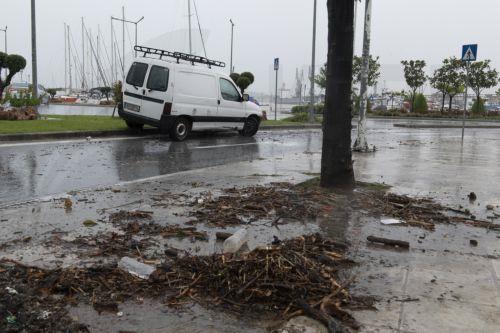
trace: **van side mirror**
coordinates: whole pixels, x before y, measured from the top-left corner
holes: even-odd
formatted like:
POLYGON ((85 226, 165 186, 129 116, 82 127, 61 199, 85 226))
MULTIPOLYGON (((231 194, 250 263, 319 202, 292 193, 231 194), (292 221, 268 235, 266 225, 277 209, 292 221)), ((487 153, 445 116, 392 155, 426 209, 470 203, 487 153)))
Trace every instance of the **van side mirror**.
POLYGON ((247 102, 251 99, 250 98, 248 94, 243 94, 243 98, 242 96, 243 101, 247 102))

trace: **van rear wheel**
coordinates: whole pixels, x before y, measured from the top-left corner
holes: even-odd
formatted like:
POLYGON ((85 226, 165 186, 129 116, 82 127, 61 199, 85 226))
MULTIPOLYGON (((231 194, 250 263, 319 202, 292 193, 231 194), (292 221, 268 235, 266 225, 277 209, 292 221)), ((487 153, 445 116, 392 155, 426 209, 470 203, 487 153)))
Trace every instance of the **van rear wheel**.
POLYGON ((247 137, 252 137, 258 132, 260 123, 259 122, 255 117, 250 117, 245 121, 243 129, 239 131, 240 135, 247 137))
POLYGON ((172 140, 177 141, 182 141, 186 139, 191 129, 191 124, 189 120, 185 118, 176 118, 172 124, 171 128, 170 129, 170 133, 169 133, 172 140))
POLYGON ((136 123, 137 122, 126 121, 126 124, 129 129, 138 130, 142 130, 144 126, 144 124, 136 123))

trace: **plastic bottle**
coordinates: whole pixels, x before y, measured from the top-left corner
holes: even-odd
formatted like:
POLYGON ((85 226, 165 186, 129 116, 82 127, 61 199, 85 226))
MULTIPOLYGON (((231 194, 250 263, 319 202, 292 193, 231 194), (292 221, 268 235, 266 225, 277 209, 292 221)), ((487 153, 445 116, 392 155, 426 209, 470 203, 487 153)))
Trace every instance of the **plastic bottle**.
POLYGON ((246 243, 247 239, 248 232, 246 229, 242 228, 243 229, 240 229, 230 237, 225 240, 223 245, 224 253, 235 253, 246 243))
POLYGON ((154 267, 141 263, 134 259, 127 257, 122 257, 118 264, 118 268, 128 272, 129 273, 142 279, 149 279, 149 277, 156 269, 154 267))

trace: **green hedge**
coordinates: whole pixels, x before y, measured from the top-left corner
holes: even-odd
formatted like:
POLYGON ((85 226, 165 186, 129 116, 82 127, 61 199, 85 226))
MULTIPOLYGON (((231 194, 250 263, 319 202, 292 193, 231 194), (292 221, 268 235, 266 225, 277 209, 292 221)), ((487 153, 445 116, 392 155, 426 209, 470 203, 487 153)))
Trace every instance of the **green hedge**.
MULTIPOLYGON (((292 107, 292 113, 295 114, 304 113, 308 113, 310 105, 299 105, 301 106, 296 106, 292 107)), ((315 114, 323 114, 324 110, 324 104, 316 104, 315 107, 315 114)))

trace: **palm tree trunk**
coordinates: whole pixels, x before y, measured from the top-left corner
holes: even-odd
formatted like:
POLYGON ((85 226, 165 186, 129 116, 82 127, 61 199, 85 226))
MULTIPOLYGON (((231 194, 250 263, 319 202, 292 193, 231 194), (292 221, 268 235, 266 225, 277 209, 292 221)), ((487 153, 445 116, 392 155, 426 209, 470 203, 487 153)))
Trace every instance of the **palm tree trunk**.
POLYGON ((445 93, 441 94, 443 95, 442 98, 442 105, 441 110, 442 114, 444 112, 444 108, 445 104, 446 95, 445 93))
POLYGON ((328 45, 327 76, 326 98, 323 128, 323 142, 321 172, 321 187, 354 187, 354 177, 351 146, 352 113, 351 115, 352 102, 351 98, 353 66, 354 10, 354 2, 350 0, 328 0, 327 4, 329 24, 328 45))

